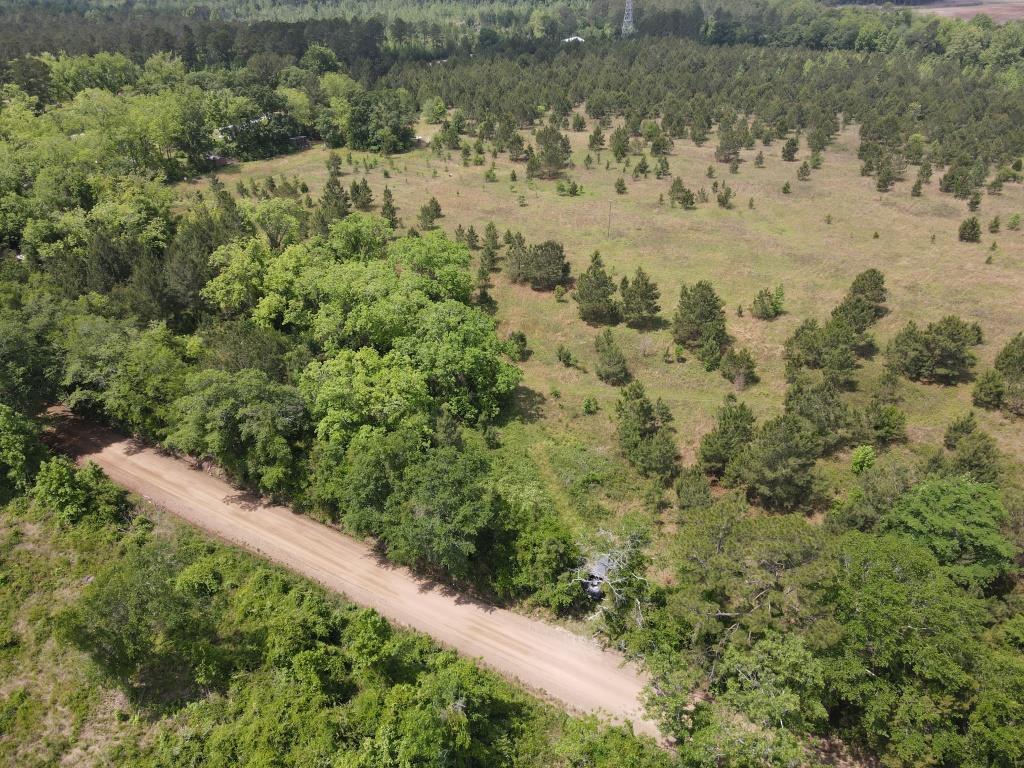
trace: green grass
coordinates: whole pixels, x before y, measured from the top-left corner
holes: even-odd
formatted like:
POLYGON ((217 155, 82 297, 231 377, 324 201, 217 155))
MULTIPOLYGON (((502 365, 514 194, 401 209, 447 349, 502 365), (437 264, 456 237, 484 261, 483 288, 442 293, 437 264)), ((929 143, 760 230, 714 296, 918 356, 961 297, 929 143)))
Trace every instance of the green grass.
MULTIPOLYGON (((824 165, 805 182, 796 180, 796 168, 809 153, 804 145, 796 162, 781 161, 781 142, 745 151, 738 175, 713 161, 715 138, 697 148, 690 140, 677 141, 669 160, 671 172, 693 190, 713 185, 705 175, 708 165, 736 191, 735 208, 724 211, 713 201, 689 212, 659 204, 659 195, 666 195, 672 178, 636 180, 614 164, 606 171, 607 151, 591 171, 584 168, 587 133, 571 133, 575 167, 565 173, 585 186, 582 197, 559 197, 554 181, 525 181, 525 165, 498 156, 496 184, 483 181, 486 165, 463 167, 456 152, 446 162, 423 148, 385 161, 366 175, 378 200, 385 184, 391 185, 405 227, 414 225, 419 206, 436 195, 446 216, 438 223, 448 231, 473 224, 481 234, 486 223, 523 232, 529 242, 552 238, 564 244, 576 274, 586 267, 592 252, 598 249, 616 280, 642 266, 660 286, 663 317, 670 318, 682 283, 708 278, 726 303, 729 332, 756 356, 761 382, 740 395, 761 418, 779 413, 785 388, 782 353, 784 341, 805 317, 825 318, 859 271, 875 266, 886 274, 890 312, 873 330, 880 349, 909 320, 926 323, 951 313, 982 323, 986 343, 978 349, 979 370, 989 365, 1005 341, 1024 328, 1024 233, 1005 230, 1011 214, 1024 211, 1024 188, 1008 184, 1001 195, 985 195, 978 214, 985 232, 980 246, 957 242, 957 226, 968 213, 964 203, 938 191, 939 170, 920 198, 909 196, 916 167, 887 194, 876 192, 873 178, 860 177, 856 129, 851 127, 824 153, 824 165), (771 323, 752 318, 748 309, 758 289, 785 286, 785 314, 771 323), (1005 227, 998 235, 989 235, 985 224, 998 213, 1005 227), (619 176, 627 178, 628 194, 617 195, 612 185, 619 176), (764 151, 766 168, 754 168, 756 151, 764 151), (991 264, 985 263, 992 240, 999 242, 991 264), (514 167, 521 181, 508 181, 514 167), (793 194, 780 193, 788 180, 793 194)), ((618 391, 595 378, 593 341, 599 330, 580 321, 574 302, 513 285, 499 272, 492 281, 501 333, 524 330, 533 354, 522 366, 527 390, 541 417, 509 430, 520 449, 532 457, 553 496, 580 529, 593 527, 564 497, 556 456, 573 452, 623 467, 615 452, 613 413, 618 391), (565 368, 555 356, 562 344, 580 361, 581 368, 565 368), (582 402, 593 396, 602 408, 596 415, 582 415, 582 402)), ((707 373, 692 356, 684 363, 666 362, 670 330, 640 332, 620 326, 613 330, 637 379, 669 405, 675 417, 680 452, 685 462, 692 461, 700 437, 713 426, 715 411, 732 386, 716 372, 707 373)), ((911 440, 938 442, 947 423, 970 406, 970 384, 950 387, 903 382, 902 391, 911 440)), ((319 146, 303 153, 231 168, 221 176, 231 190, 236 179, 283 173, 306 179, 315 198, 325 178, 326 149, 319 146)), ((979 413, 979 420, 1011 457, 1024 458, 1024 429, 999 414, 979 413)), ((636 508, 644 483, 633 477, 629 491, 609 500, 606 483, 592 487, 594 499, 617 515, 636 508)), ((881 373, 884 354, 863 363, 860 398, 881 373)), ((365 174, 346 165, 346 183, 365 174)), ((429 138, 435 126, 420 126, 417 132, 429 138)))

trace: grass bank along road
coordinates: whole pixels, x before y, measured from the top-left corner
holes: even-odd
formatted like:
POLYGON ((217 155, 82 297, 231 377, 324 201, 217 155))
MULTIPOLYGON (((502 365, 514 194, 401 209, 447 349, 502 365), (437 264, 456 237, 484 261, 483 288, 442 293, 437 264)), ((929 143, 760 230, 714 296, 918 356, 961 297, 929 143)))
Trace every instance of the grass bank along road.
POLYGON ((63 449, 82 461, 92 460, 116 483, 211 534, 263 556, 344 595, 354 603, 375 609, 393 622, 426 633, 440 643, 482 663, 501 674, 565 704, 571 711, 602 714, 618 722, 633 721, 635 730, 658 738, 657 726, 643 717, 640 697, 646 680, 640 671, 617 654, 601 649, 595 642, 562 629, 468 598, 381 559, 369 546, 282 506, 268 505, 183 461, 111 432, 67 417, 60 419, 57 438, 63 449))

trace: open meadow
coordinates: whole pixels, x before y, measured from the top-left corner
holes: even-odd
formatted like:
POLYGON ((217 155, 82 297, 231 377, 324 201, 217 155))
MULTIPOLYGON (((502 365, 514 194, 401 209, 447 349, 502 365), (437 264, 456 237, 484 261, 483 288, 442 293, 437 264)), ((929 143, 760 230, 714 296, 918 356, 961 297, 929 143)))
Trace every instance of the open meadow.
MULTIPOLYGON (((485 182, 487 166, 464 165, 456 152, 439 157, 426 147, 387 159, 342 149, 344 184, 366 177, 378 204, 385 185, 391 185, 403 228, 415 226, 418 207, 436 196, 444 214, 438 225, 450 232, 472 224, 481 235, 486 224, 522 232, 529 243, 552 239, 564 244, 575 277, 598 250, 616 282, 641 266, 660 287, 662 316, 670 322, 681 284, 709 279, 726 303, 728 331, 755 355, 761 382, 737 393, 761 419, 781 413, 785 388, 783 344, 799 323, 810 316, 825 320, 858 273, 873 266, 886 274, 889 313, 873 329, 879 353, 862 363, 855 402, 883 372, 885 343, 910 319, 924 325, 951 313, 981 323, 985 336, 976 371, 989 367, 997 351, 1024 326, 1024 233, 1004 227, 1013 213, 1024 212, 1024 188, 1008 184, 1000 195, 985 195, 977 216, 984 224, 997 214, 1004 225, 998 234, 984 233, 981 245, 958 242, 957 225, 968 215, 966 203, 938 191, 939 170, 920 198, 910 197, 910 180, 899 181, 890 193, 877 193, 873 178, 860 176, 856 126, 847 127, 824 154, 824 164, 806 181, 796 180, 797 166, 810 155, 804 143, 795 163, 781 160, 782 141, 744 151, 737 174, 714 159, 715 136, 700 146, 678 139, 669 158, 670 177, 634 179, 607 151, 592 154, 593 168, 585 168, 588 131, 570 133, 574 166, 562 175, 583 185, 581 196, 559 195, 556 180, 526 180, 525 166, 501 154, 494 160, 497 182, 485 182), (785 314, 773 321, 756 320, 748 309, 758 289, 781 285, 785 292, 785 314), (707 189, 711 200, 689 211, 668 204, 669 185, 676 175, 692 190, 707 189), (729 210, 717 206, 711 189, 716 180, 735 190, 735 205, 729 210), (615 193, 617 178, 626 179, 626 194, 615 193), (763 151, 766 165, 758 169, 752 160, 763 151)), ((531 349, 519 398, 523 418, 504 429, 505 450, 532 464, 582 535, 600 525, 602 515, 643 507, 643 485, 616 454, 614 412, 619 389, 601 382, 594 373, 594 339, 602 329, 584 324, 569 293, 561 300, 510 281, 499 271, 490 289, 501 336, 517 330, 525 332, 531 349), (580 365, 567 368, 556 358, 559 346, 568 348, 580 365), (596 499, 580 501, 589 476, 602 491, 596 499), (598 414, 584 416, 583 403, 589 397, 599 402, 598 414)), ((683 463, 692 463, 701 436, 713 427, 717 408, 734 386, 690 355, 684 362, 675 362, 669 322, 660 329, 640 331, 620 325, 613 329, 634 377, 672 409, 683 463)), ((971 408, 971 383, 948 386, 900 381, 901 406, 907 412, 910 443, 939 443, 947 423, 971 408)), ((327 148, 319 147, 270 160, 228 166, 219 175, 230 191, 241 181, 282 175, 306 181, 315 200, 326 177, 327 148)), ((1024 441, 1019 424, 998 412, 978 411, 979 420, 1009 455, 1024 459, 1024 441)), ((847 475, 848 453, 831 459, 825 474, 847 475)), ((421 124, 417 131, 428 141, 435 127, 421 124)), ((198 187, 195 182, 181 186, 183 194, 198 187)))

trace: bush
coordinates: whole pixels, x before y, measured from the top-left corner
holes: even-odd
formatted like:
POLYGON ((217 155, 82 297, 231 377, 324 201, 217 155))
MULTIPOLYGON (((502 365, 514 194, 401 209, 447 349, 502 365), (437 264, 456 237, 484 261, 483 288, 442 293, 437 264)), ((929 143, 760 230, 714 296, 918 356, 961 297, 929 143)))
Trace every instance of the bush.
POLYGON ((782 285, 778 285, 774 291, 767 288, 762 288, 756 296, 751 306, 751 313, 756 319, 769 320, 774 319, 783 313, 783 308, 784 290, 782 285))
POLYGON ((851 467, 854 474, 859 475, 869 469, 874 465, 876 458, 875 449, 870 445, 862 445, 853 450, 851 458, 851 467))
POLYGON ((101 524, 122 522, 128 519, 131 509, 126 492, 114 485, 97 465, 90 463, 79 469, 66 458, 56 457, 40 465, 32 492, 35 502, 53 513, 61 526, 70 527, 86 521, 101 524))
POLYGON ((742 389, 759 381, 756 371, 755 362, 750 352, 745 348, 737 350, 730 348, 720 359, 719 368, 723 378, 733 383, 738 389, 742 389))
POLYGON ((707 507, 712 503, 712 498, 710 482, 699 466, 695 465, 683 469, 676 480, 674 487, 677 499, 677 506, 680 510, 684 510, 707 507))
POLYGON ((509 349, 509 354, 512 359, 519 361, 525 361, 529 355, 528 343, 526 335, 523 331, 512 331, 507 338, 509 349))

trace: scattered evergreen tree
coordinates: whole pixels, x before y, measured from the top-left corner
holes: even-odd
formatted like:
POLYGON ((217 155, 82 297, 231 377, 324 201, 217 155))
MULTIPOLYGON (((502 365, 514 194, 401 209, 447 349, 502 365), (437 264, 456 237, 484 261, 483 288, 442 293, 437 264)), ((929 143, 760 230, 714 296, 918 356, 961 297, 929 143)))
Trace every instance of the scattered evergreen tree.
POLYGON ((1006 381, 1000 372, 995 369, 987 369, 978 376, 972 391, 972 401, 974 405, 987 409, 997 409, 1002 407, 1006 391, 1006 381))
POLYGON ((578 305, 580 316, 585 322, 593 324, 610 324, 618 322, 620 314, 620 307, 614 296, 616 288, 613 281, 606 271, 599 253, 595 252, 591 257, 590 266, 578 277, 573 297, 578 305))
POLYGON ((888 364, 895 372, 913 380, 950 383, 963 379, 975 364, 976 358, 969 348, 982 343, 981 331, 977 323, 968 323, 955 316, 948 316, 936 323, 931 323, 922 331, 912 320, 894 337, 887 350, 888 364))
POLYGON ((795 161, 799 146, 798 140, 794 137, 792 137, 787 140, 783 146, 781 155, 784 161, 795 161))
POLYGON ((620 284, 620 293, 622 301, 622 314, 628 325, 635 327, 643 327, 650 326, 656 319, 661 310, 659 303, 660 295, 659 289, 642 268, 638 267, 632 281, 624 276, 620 284))
POLYGON ((350 203, 349 196, 341 184, 341 161, 336 153, 331 153, 327 162, 328 176, 317 209, 314 213, 312 223, 313 229, 322 235, 326 235, 330 224, 347 216, 350 211, 350 203))
POLYGON ((616 405, 617 421, 617 438, 621 452, 643 475, 666 478, 673 473, 677 453, 671 425, 672 417, 669 410, 660 399, 654 403, 649 400, 641 383, 634 381, 624 387, 616 405))
POLYGON ((709 281, 699 281, 693 285, 684 284, 681 288, 679 301, 673 320, 673 337, 675 342, 691 349, 699 350, 707 346, 719 352, 729 343, 729 337, 726 331, 724 305, 709 281))
POLYGON ((722 407, 718 410, 716 427, 701 438, 698 454, 701 467, 712 476, 722 476, 731 460, 737 455, 741 448, 751 440, 754 430, 755 418, 752 412, 746 404, 738 402, 734 394, 730 394, 726 398, 722 407))
POLYGON ((396 229, 400 224, 397 214, 397 210, 394 201, 393 194, 388 186, 385 187, 382 197, 381 215, 388 221, 392 229, 396 229))
POLYGON ((613 337, 610 329, 606 329, 595 338, 595 349, 598 357, 595 371, 599 379, 604 382, 616 386, 620 386, 625 384, 630 380, 631 376, 625 357, 613 337))

